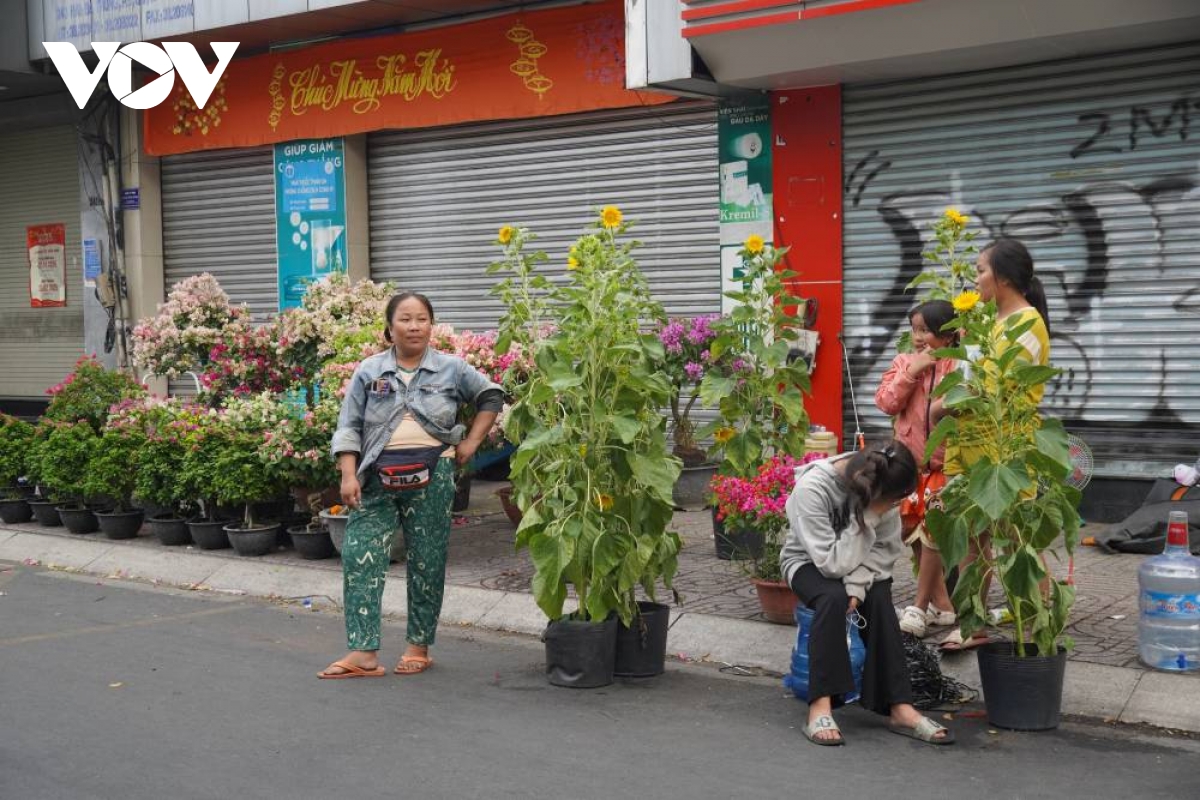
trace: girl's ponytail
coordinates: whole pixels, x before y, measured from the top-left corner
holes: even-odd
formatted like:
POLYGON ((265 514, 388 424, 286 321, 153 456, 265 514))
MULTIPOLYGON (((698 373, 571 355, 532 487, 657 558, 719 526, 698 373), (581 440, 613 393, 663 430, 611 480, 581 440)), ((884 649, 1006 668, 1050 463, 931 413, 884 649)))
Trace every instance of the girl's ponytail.
POLYGON ((907 496, 915 490, 917 483, 917 466, 914 456, 904 444, 894 441, 890 441, 880 446, 876 446, 856 452, 847 463, 843 478, 849 497, 843 518, 847 520, 852 512, 861 526, 866 508, 877 499, 896 500, 907 496))
POLYGON ((1034 275, 1029 277, 1028 287, 1024 294, 1026 301, 1038 311, 1046 327, 1047 335, 1051 334, 1051 325, 1048 310, 1048 305, 1043 284, 1038 276, 1034 275))

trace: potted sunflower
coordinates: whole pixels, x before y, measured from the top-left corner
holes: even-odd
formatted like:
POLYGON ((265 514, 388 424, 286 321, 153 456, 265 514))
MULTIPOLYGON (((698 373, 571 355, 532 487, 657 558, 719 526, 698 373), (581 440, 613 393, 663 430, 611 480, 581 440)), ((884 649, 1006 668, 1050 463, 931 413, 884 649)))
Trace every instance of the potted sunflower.
POLYGON ((659 369, 663 345, 647 327, 664 318, 661 306, 653 300, 633 255, 637 243, 624 237, 628 227, 618 209, 609 205, 568 252, 564 283, 553 283, 532 271, 539 258, 524 256, 523 247, 532 236, 527 230, 505 226, 499 236, 506 257, 494 271, 506 270, 514 275, 496 288, 508 306, 497 347, 536 335, 545 321, 554 324, 553 334, 528 341, 535 368, 518 388, 504 431, 518 447, 510 463, 515 500, 522 512, 516 545, 529 550, 535 569, 533 594, 549 621, 545 634, 548 678, 553 685, 585 688, 610 684, 618 664, 635 674, 658 674, 665 656, 667 607, 653 602, 659 581, 670 590, 680 541, 668 528, 673 514, 672 492, 681 462, 671 454, 661 409, 669 402, 671 386, 659 369), (617 651, 618 627, 624 625, 642 652, 621 654, 617 651), (652 602, 639 606, 634 596, 640 585, 652 602), (569 613, 564 608, 570 589, 578 602, 569 613))

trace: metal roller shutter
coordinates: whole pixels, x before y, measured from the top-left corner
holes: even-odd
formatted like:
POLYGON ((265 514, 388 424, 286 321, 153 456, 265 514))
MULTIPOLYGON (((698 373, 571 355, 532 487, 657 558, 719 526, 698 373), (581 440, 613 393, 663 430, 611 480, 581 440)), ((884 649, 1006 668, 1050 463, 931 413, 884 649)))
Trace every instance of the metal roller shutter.
POLYGON ((80 234, 81 187, 75 130, 69 126, 38 129, 0 136, 0 169, 7 191, 0 193, 0 397, 45 399, 44 391, 70 373, 76 360, 83 354, 83 293, 80 234), (67 306, 31 309, 26 229, 29 225, 63 223, 66 231, 67 306))
POLYGON ((706 103, 681 103, 663 106, 426 130, 376 133, 369 138, 369 168, 372 278, 429 294, 441 321, 476 330, 495 328, 503 308, 488 292, 492 282, 484 270, 499 254, 494 243, 498 226, 509 223, 535 229, 552 265, 565 263, 567 249, 601 205, 616 204, 634 222, 633 235, 644 243, 637 256, 654 293, 672 315, 711 313, 720 311, 716 107, 706 103))
MULTIPOLYGON (((1195 461, 1200 447, 1200 174, 1200 43, 974 73, 844 88, 845 216, 845 323, 852 356, 851 372, 865 429, 885 431, 889 421, 873 406, 872 397, 913 301, 902 289, 919 270, 929 223, 949 205, 969 215, 981 246, 1002 233, 1026 241, 1047 289, 1053 333, 1052 363, 1066 371, 1047 393, 1046 412, 1062 418, 1091 444, 1099 463, 1152 472, 1167 463, 1195 461)), ((847 429, 853 431, 853 418, 847 406, 847 429)))
POLYGON ((164 270, 167 291, 181 279, 206 272, 213 274, 235 303, 247 303, 255 319, 261 320, 278 313, 273 150, 269 147, 239 150, 222 150, 164 157, 161 164, 164 270))

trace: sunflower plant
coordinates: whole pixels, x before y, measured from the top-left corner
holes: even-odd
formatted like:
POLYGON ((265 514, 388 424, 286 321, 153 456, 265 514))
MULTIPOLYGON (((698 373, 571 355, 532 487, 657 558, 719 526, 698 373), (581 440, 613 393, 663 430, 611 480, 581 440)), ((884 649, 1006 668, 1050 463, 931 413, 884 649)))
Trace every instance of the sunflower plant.
POLYGON ((962 473, 952 479, 928 513, 926 525, 938 545, 947 568, 960 564, 972 548, 981 555, 962 570, 952 596, 964 634, 983 629, 989 622, 985 588, 988 575, 997 580, 1014 623, 1016 653, 1023 658, 1031 644, 1039 655, 1054 655, 1060 645, 1070 647, 1070 638, 1063 635, 1075 596, 1074 587, 1050 575, 1044 554, 1059 546, 1071 553, 1078 537, 1080 492, 1066 482, 1070 469, 1067 434, 1059 420, 1039 418, 1035 390, 1059 373, 1054 367, 1030 364, 1025 349, 1017 343, 1035 322, 1012 317, 998 325, 995 301, 982 303, 974 291, 955 296, 956 325, 964 331, 963 346, 938 351, 938 357, 954 358, 970 365, 968 370, 949 373, 933 391, 950 412, 931 432, 925 458, 944 442, 949 445, 947 458, 961 464, 962 473))
POLYGON ((509 308, 501 324, 498 350, 513 342, 527 343, 533 353, 533 368, 519 388, 505 423, 505 435, 518 446, 510 465, 515 499, 523 513, 516 546, 529 549, 535 568, 532 590, 540 607, 551 620, 561 619, 569 587, 579 602, 573 618, 600 622, 615 612, 628 625, 636 611, 635 590, 639 585, 652 600, 659 580, 670 590, 681 540, 667 529, 673 514, 672 491, 682 465, 670 452, 662 409, 671 396, 670 382, 656 367, 663 355, 663 345, 648 328, 666 317, 652 297, 632 255, 637 243, 624 238, 628 227, 617 208, 609 206, 569 251, 564 282, 554 282, 534 271, 546 259, 523 257, 520 248, 533 237, 524 229, 505 227, 499 237, 506 258, 494 271, 511 274, 496 290, 509 308), (547 322, 554 327, 548 337, 535 336, 547 322))
POLYGON ((778 267, 788 249, 768 247, 759 236, 750 236, 740 252, 744 266, 743 289, 725 293, 738 304, 731 313, 711 323, 717 335, 709 346, 710 358, 729 364, 725 370, 709 370, 700 384, 700 399, 705 405, 718 407, 718 418, 699 430, 699 436, 711 436, 714 443, 709 454, 722 460, 721 473, 749 477, 772 456, 782 454, 802 457, 809 419, 804 406, 804 394, 811 390, 806 361, 789 356, 803 325, 795 309, 806 301, 790 294, 785 283, 797 274, 778 267))

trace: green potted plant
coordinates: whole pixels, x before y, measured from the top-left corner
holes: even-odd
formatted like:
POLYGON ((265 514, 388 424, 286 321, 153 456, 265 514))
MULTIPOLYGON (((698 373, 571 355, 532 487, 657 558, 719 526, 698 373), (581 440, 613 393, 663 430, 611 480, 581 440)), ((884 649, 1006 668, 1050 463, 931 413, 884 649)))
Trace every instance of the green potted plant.
POLYGON ((85 422, 98 434, 107 421, 111 407, 129 399, 140 397, 146 394, 145 388, 125 372, 107 369, 93 357, 85 356, 78 360, 72 373, 46 392, 51 398, 44 416, 48 420, 66 423, 85 422))
MULTIPOLYGON (((517 547, 528 548, 535 567, 532 592, 549 621, 545 635, 548 678, 553 685, 591 687, 609 684, 616 669, 618 621, 638 633, 664 614, 665 607, 639 609, 634 592, 639 585, 653 601, 659 580, 670 590, 680 543, 677 535, 667 530, 673 514, 672 490, 681 466, 670 452, 661 410, 669 401, 671 386, 657 367, 662 357, 662 343, 645 328, 664 318, 660 305, 652 299, 632 254, 637 242, 621 241, 626 228, 616 207, 605 207, 591 231, 578 240, 568 255, 566 282, 554 284, 532 271, 537 258, 522 254, 528 231, 506 226, 499 236, 512 277, 497 290, 508 304, 497 347, 502 354, 510 341, 527 340, 536 366, 517 392, 504 429, 518 447, 511 460, 511 477, 522 518, 517 534, 517 547), (534 339, 545 320, 554 322, 554 333, 534 339), (563 613, 569 588, 575 590, 576 609, 563 613)), ((656 630, 645 637, 658 651, 660 636, 656 630)), ((656 664, 643 669, 651 674, 663 670, 656 664)))
POLYGON ((790 294, 786 283, 797 275, 779 266, 788 249, 766 246, 760 237, 750 236, 740 252, 743 262, 743 289, 724 293, 737 304, 731 313, 711 323, 718 335, 709 347, 713 358, 729 358, 728 370, 710 370, 704 375, 700 389, 701 401, 718 409, 718 418, 701 429, 700 435, 713 437, 712 455, 722 458, 721 473, 748 477, 773 454, 802 455, 809 422, 804 405, 804 394, 811 388, 806 361, 789 357, 798 340, 802 322, 795 310, 806 302, 790 294))
POLYGON ((113 508, 95 513, 101 530, 109 539, 128 539, 136 537, 144 521, 143 509, 133 507, 132 498, 136 489, 140 457, 146 440, 144 435, 135 428, 118 426, 105 429, 95 442, 88 460, 82 488, 87 495, 111 497, 116 503, 113 508))
POLYGON ((209 409, 176 433, 182 450, 182 463, 177 478, 177 490, 182 497, 195 499, 200 512, 187 520, 190 538, 203 550, 223 549, 232 546, 224 528, 232 521, 217 505, 217 484, 220 478, 217 457, 222 453, 229 434, 227 425, 216 410, 209 409))
POLYGON ((270 500, 277 496, 282 487, 278 474, 265 463, 259 451, 262 441, 261 437, 242 431, 230 429, 223 436, 215 457, 213 490, 218 504, 241 508, 241 519, 228 524, 223 528, 235 550, 242 556, 260 556, 272 551, 277 543, 278 521, 262 519, 256 512, 255 504, 270 500))
MULTIPOLYGON (((99 438, 88 421, 68 423, 50 421, 46 437, 37 449, 39 484, 47 499, 54 502, 61 522, 74 534, 92 533, 99 528, 93 509, 84 502, 90 497, 86 481, 88 465, 99 438)), ((39 505, 33 504, 36 515, 39 505)), ((39 514, 39 522, 46 523, 39 514)))
POLYGON ((328 526, 320 515, 324 499, 329 499, 330 488, 338 484, 338 472, 329 452, 340 406, 340 400, 330 392, 322 392, 311 409, 287 404, 281 410, 282 419, 275 429, 265 431, 262 455, 284 485, 290 486, 300 508, 312 511, 308 523, 290 526, 287 531, 299 556, 310 559, 329 558, 335 554, 328 526))
POLYGON ((32 511, 19 487, 19 481, 26 477, 29 454, 34 442, 34 426, 8 414, 0 414, 0 520, 8 524, 28 522, 32 516, 32 511))
POLYGON ((952 597, 964 637, 988 626, 987 585, 993 578, 1001 589, 1015 629, 1013 641, 983 645, 978 652, 989 719, 1002 727, 1037 729, 1057 726, 1066 653, 1072 641, 1064 635, 1075 596, 1074 586, 1048 572, 1046 554, 1061 545, 1070 555, 1078 537, 1080 492, 1067 483, 1070 463, 1066 430, 1057 419, 1041 419, 1030 391, 1059 373, 1055 368, 1027 363, 1022 346, 1012 346, 1036 321, 1011 317, 1003 324, 1003 343, 993 336, 997 317, 995 302, 980 303, 978 293, 966 292, 953 301, 959 314, 954 324, 964 331, 963 342, 977 350, 972 355, 965 346, 938 353, 970 364, 968 370, 949 373, 933 392, 953 413, 941 420, 930 436, 927 454, 944 441, 968 443, 977 454, 943 490, 939 505, 928 512, 927 525, 939 547, 947 569, 961 563, 971 549, 980 555, 961 571, 952 597))
POLYGON ((673 494, 676 507, 688 509, 703 508, 709 504, 709 483, 717 469, 696 438, 697 427, 691 416, 698 400, 703 379, 710 370, 727 370, 729 358, 714 357, 711 347, 718 333, 714 325, 721 317, 714 314, 670 319, 659 327, 657 334, 664 350, 664 357, 660 367, 669 379, 672 389, 669 405, 672 421, 673 454, 681 460, 683 468, 673 494))

